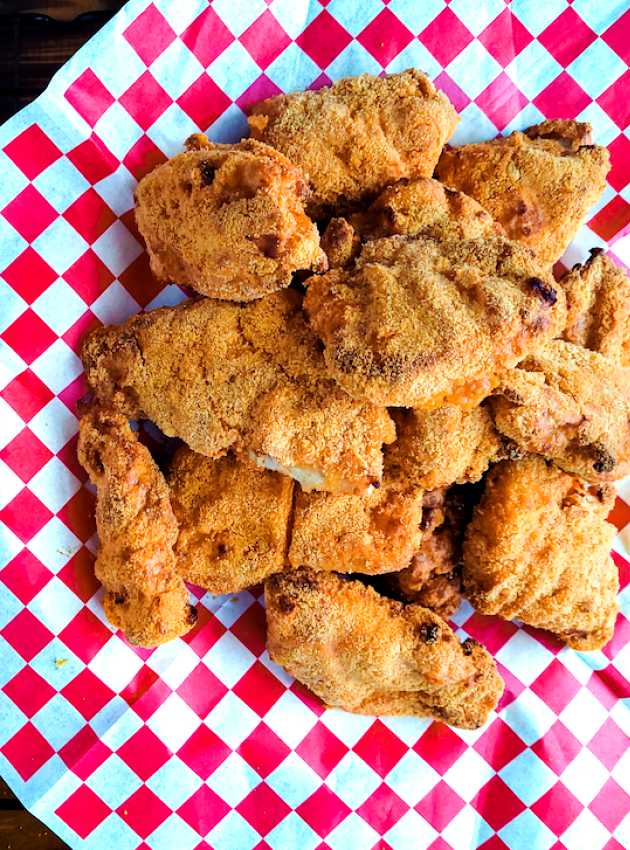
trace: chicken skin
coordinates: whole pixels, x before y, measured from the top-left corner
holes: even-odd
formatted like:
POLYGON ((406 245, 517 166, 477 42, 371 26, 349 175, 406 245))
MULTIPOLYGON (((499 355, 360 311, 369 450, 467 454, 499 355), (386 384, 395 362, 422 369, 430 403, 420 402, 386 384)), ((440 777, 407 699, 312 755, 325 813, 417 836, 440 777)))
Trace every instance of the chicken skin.
POLYGON ((320 248, 317 228, 304 212, 303 201, 308 192, 304 178, 299 169, 273 148, 253 140, 244 140, 235 145, 211 144, 203 135, 189 139, 189 150, 171 159, 144 177, 136 190, 136 220, 147 245, 152 271, 158 280, 185 284, 210 297, 248 302, 288 285, 294 271, 301 269, 325 270, 325 256, 320 248))
POLYGON ((608 486, 590 485, 535 456, 518 461, 500 463, 490 472, 484 494, 467 529, 464 547, 464 586, 471 603, 482 613, 497 614, 506 619, 518 618, 530 625, 548 630, 574 649, 591 650, 602 648, 611 639, 617 612, 618 573, 609 553, 615 533, 615 527, 605 521, 614 501, 614 491, 608 486))

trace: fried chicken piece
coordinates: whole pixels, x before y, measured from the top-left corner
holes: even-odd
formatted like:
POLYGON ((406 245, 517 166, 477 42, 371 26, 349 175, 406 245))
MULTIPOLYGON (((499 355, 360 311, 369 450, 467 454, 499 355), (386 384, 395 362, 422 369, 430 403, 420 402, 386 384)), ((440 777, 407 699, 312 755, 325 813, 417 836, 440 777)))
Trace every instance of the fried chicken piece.
POLYGON ((399 570, 407 566, 420 545, 423 491, 419 488, 389 475, 386 470, 381 486, 363 496, 297 492, 289 556, 293 567, 306 566, 319 570, 376 574, 399 570))
POLYGON ((313 487, 348 492, 361 492, 382 476, 382 443, 394 440, 394 426, 385 409, 353 401, 327 376, 318 341, 304 321, 299 293, 286 289, 245 306, 205 299, 134 316, 121 326, 96 329, 85 341, 82 354, 89 386, 100 401, 115 401, 128 415, 152 419, 167 436, 180 436, 195 452, 218 459, 231 448, 240 455, 298 479, 306 489, 313 487))
POLYGON ((274 146, 302 169, 309 179, 313 193, 307 204, 307 213, 317 218, 343 211, 375 197, 382 189, 401 178, 431 176, 445 142, 452 135, 458 121, 457 114, 445 95, 436 88, 426 75, 414 68, 378 78, 367 74, 342 80, 318 90, 277 95, 252 106, 248 120, 252 136, 274 146))
POLYGON ((360 253, 361 243, 359 235, 350 222, 342 217, 335 217, 329 221, 321 237, 321 246, 326 255, 329 268, 344 267, 360 253))
POLYGON ((201 135, 190 140, 190 149, 156 168, 142 179, 136 190, 136 220, 147 245, 152 270, 158 280, 185 284, 202 293, 216 298, 243 301, 256 299, 288 285, 294 271, 301 269, 325 270, 325 256, 320 248, 317 228, 304 212, 303 201, 308 193, 302 173, 279 152, 260 142, 245 140, 233 145, 213 144, 201 135))
POLYGON ((123 632, 131 643, 151 648, 184 634, 196 623, 196 610, 189 605, 186 587, 176 571, 173 548, 178 534, 177 523, 171 507, 167 485, 147 448, 140 443, 125 417, 117 412, 92 408, 81 417, 79 429, 78 457, 97 489, 96 518, 99 544, 95 567, 96 575, 105 587, 104 609, 109 621, 123 632))
POLYGON ((630 366, 630 279, 624 271, 613 263, 611 259, 603 255, 600 249, 592 249, 590 259, 584 264, 574 266, 573 270, 563 277, 560 282, 567 298, 567 324, 563 334, 564 339, 600 353, 619 365, 630 366))
POLYGON ((478 481, 489 465, 504 456, 506 450, 503 439, 495 429, 490 413, 485 405, 466 410, 450 403, 431 411, 404 409, 390 411, 396 425, 397 440, 386 449, 387 463, 409 481, 428 490, 446 487, 454 483, 460 484, 478 481))
POLYGON ((590 124, 562 120, 546 122, 495 140, 445 149, 436 168, 435 175, 440 181, 473 197, 501 224, 510 238, 523 243, 534 250, 542 266, 551 266, 563 253, 586 217, 587 212, 604 190, 609 169, 609 154, 605 147, 590 144, 590 124))
POLYGON ((616 365, 602 355, 566 341, 553 340, 523 361, 518 368, 507 371, 491 402, 496 427, 525 451, 542 455, 566 471, 575 473, 590 481, 614 481, 630 472, 630 370, 616 365))
POLYGON ((387 405, 431 409, 450 403, 469 408, 477 405, 499 381, 499 371, 516 363, 544 341, 560 333, 565 323, 565 295, 533 259, 529 250, 502 237, 439 242, 427 237, 409 238, 395 236, 366 243, 352 270, 335 269, 322 276, 309 278, 304 304, 313 328, 326 345, 324 354, 330 375, 353 397, 387 405))
POLYGON ((180 528, 175 550, 179 575, 217 595, 238 592, 260 582, 270 575, 285 569, 294 485, 292 478, 269 471, 259 469, 230 455, 214 460, 195 453, 184 446, 177 450, 172 462, 168 481, 173 509, 180 528))
POLYGON ((548 630, 577 650, 592 650, 602 648, 612 637, 617 610, 618 572, 609 554, 616 528, 604 520, 615 502, 612 487, 590 485, 534 456, 518 461, 500 463, 490 472, 482 499, 467 530, 464 548, 464 586, 472 604, 482 613, 497 614, 506 619, 518 618, 530 625, 548 630))
POLYGON ((357 713, 432 716, 463 728, 477 728, 484 723, 501 695, 503 684, 487 651, 473 641, 460 644, 447 624, 431 611, 416 605, 406 606, 381 596, 358 581, 346 580, 332 573, 300 570, 271 577, 265 584, 269 655, 313 691, 328 705, 357 713))

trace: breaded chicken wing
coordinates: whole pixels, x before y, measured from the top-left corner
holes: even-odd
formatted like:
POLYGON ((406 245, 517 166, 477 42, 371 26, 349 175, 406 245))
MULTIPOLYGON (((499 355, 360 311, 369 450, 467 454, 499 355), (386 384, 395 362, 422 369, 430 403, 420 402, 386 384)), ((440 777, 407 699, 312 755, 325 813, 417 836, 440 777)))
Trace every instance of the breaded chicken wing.
POLYGON ((455 129, 458 119, 455 111, 445 95, 436 89, 427 76, 414 68, 378 78, 367 74, 342 80, 322 89, 274 96, 255 105, 250 110, 249 123, 252 136, 274 146, 302 169, 309 179, 313 193, 307 204, 307 213, 318 218, 346 210, 374 197, 389 184, 406 177, 431 176, 443 145, 455 129))
POLYGON ((216 595, 237 592, 258 583, 270 575, 285 569, 294 485, 292 478, 269 471, 259 469, 230 455, 214 460, 198 454, 184 446, 178 449, 172 461, 168 481, 173 509, 180 528, 175 550, 178 571, 182 577, 199 585, 216 595))
POLYGON ((590 259, 584 264, 575 266, 560 282, 567 298, 567 324, 563 334, 564 339, 605 355, 609 359, 623 366, 630 366, 630 277, 598 249, 592 249, 590 259))
POLYGON ((588 485, 575 476, 563 472, 540 458, 532 457, 523 460, 498 464, 489 474, 484 494, 467 529, 464 547, 464 585, 471 602, 481 613, 498 614, 507 619, 518 618, 530 625, 548 630, 575 649, 588 650, 602 648, 612 637, 617 610, 618 573, 609 553, 616 529, 604 520, 615 502, 611 487, 588 485))
POLYGON ((394 426, 385 409, 351 400, 327 375, 317 340, 304 322, 299 294, 289 289, 244 306, 206 299, 135 316, 121 326, 98 329, 86 338, 82 353, 88 384, 99 400, 115 400, 128 415, 150 418, 167 436, 179 436, 196 452, 216 459, 232 449, 260 464, 295 477, 305 487, 360 493, 382 476, 382 443, 394 440, 394 426))
POLYGON ((303 200, 308 193, 304 178, 299 169, 273 148, 253 140, 245 140, 233 145, 212 144, 203 135, 189 139, 189 151, 174 157, 145 176, 136 189, 136 220, 147 245, 152 271, 159 280, 184 284, 211 297, 240 301, 249 301, 289 285, 293 272, 300 269, 325 269, 325 256, 320 248, 317 228, 304 212, 303 200))
POLYGON ((547 121, 503 138, 445 149, 436 168, 435 176, 448 186, 466 193, 478 201, 503 228, 509 237, 532 248, 543 266, 551 266, 563 253, 586 217, 587 212, 604 190, 609 169, 609 154, 605 147, 590 144, 591 126, 571 121, 547 121))
POLYGON ((328 704, 356 713, 409 714, 434 717, 464 728, 476 728, 484 724, 502 693, 503 685, 490 655, 473 640, 460 644, 448 625, 431 611, 416 605, 407 606, 379 595, 372 588, 330 573, 300 570, 268 578, 265 587, 269 655, 328 704))
POLYGON ((304 304, 312 326, 325 344, 324 356, 331 376, 353 397, 387 405, 431 409, 450 403, 474 408, 498 382, 500 370, 512 366, 543 342, 561 332, 565 322, 565 295, 533 259, 529 250, 502 237, 439 242, 428 237, 408 238, 398 236, 367 242, 351 270, 337 269, 309 279, 304 304))
POLYGON ((555 462, 559 467, 594 482, 616 480, 630 472, 630 369, 619 367, 602 355, 569 342, 553 340, 523 361, 518 368, 506 372, 494 398, 490 402, 496 427, 525 451, 541 455, 555 462))
POLYGON ((175 567, 174 545, 178 534, 177 523, 170 504, 168 488, 148 449, 139 442, 124 416, 116 412, 92 408, 80 420, 78 457, 97 489, 96 519, 99 544, 95 568, 97 577, 105 587, 104 609, 109 621, 124 632, 130 643, 151 647, 173 639, 189 631, 196 621, 196 611, 188 603, 187 590, 175 567))

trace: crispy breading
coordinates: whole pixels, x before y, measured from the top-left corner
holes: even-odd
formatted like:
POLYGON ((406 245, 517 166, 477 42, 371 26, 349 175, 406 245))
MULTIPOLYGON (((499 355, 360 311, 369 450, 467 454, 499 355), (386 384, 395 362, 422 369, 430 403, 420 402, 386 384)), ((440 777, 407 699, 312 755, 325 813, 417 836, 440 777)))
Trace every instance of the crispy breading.
POLYGON ((313 691, 328 705, 357 713, 410 714, 435 717, 465 728, 476 728, 483 725, 501 695, 503 685, 490 655, 472 640, 461 645, 448 625, 434 613, 417 605, 406 606, 381 596, 358 581, 345 580, 336 574, 302 570, 273 576, 265 584, 269 655, 313 691))
POLYGON ((348 220, 342 217, 335 217, 329 221, 321 237, 321 246, 327 257, 328 264, 330 268, 342 267, 348 265, 360 251, 361 243, 359 235, 355 229, 348 220))
POLYGON ((156 168, 141 180, 136 190, 136 220, 147 245, 152 271, 159 280, 184 284, 211 297, 240 301, 250 301, 288 285, 294 271, 301 269, 326 269, 325 256, 320 248, 317 228, 305 214, 302 202, 308 193, 304 178, 299 169, 273 148, 253 140, 245 140, 233 145, 215 144, 201 136, 193 138, 190 147, 197 148, 178 155, 156 168))
POLYGON ((391 410, 391 414, 396 425, 397 440, 386 449, 386 463, 407 480, 428 490, 433 490, 451 485, 478 481, 489 465, 504 456, 506 449, 504 440, 496 430, 486 405, 467 410, 450 403, 431 411, 408 409, 391 410))
POLYGON ((490 472, 483 497, 467 529, 464 547, 464 586, 472 603, 481 613, 498 614, 507 619, 518 618, 530 625, 546 629, 575 649, 588 650, 602 648, 612 637, 617 610, 618 572, 609 554, 616 528, 604 520, 614 504, 614 491, 608 486, 590 485, 535 456, 518 461, 500 463, 490 472))
POLYGON ((196 621, 196 610, 189 605, 186 587, 177 573, 173 548, 178 534, 177 523, 170 504, 168 486, 147 448, 139 442, 125 417, 117 412, 92 408, 81 417, 79 429, 78 457, 97 489, 96 518, 99 542, 95 567, 96 575, 105 587, 104 609, 109 621, 124 632, 130 642, 150 648, 188 632, 196 621))
POLYGON ((396 236, 367 242, 351 270, 335 269, 322 276, 309 278, 304 305, 313 328, 324 342, 326 364, 331 375, 352 397, 388 405, 432 409, 448 403, 474 408, 496 385, 501 370, 514 365, 545 340, 559 334, 565 323, 565 294, 540 267, 529 250, 500 236, 468 240, 437 241, 426 237, 410 238, 396 236))
POLYGON ((315 217, 342 211, 372 198, 388 185, 404 177, 431 176, 444 144, 454 131, 458 121, 457 114, 445 95, 436 88, 426 75, 414 68, 400 73, 377 77, 366 74, 341 80, 319 90, 277 95, 254 105, 250 110, 249 123, 252 136, 274 146, 302 169, 309 179, 313 193, 307 204, 307 212, 315 217))
POLYGON ((214 460, 200 455, 184 446, 178 449, 172 461, 168 481, 173 509, 180 528, 175 550, 178 571, 182 577, 199 585, 216 595, 237 592, 260 582, 270 575, 285 569, 294 485, 293 479, 278 473, 259 469, 230 455, 214 460))
POLYGON ((505 230, 509 237, 526 245, 535 251, 541 264, 548 266, 558 260, 585 219, 587 212, 604 190, 609 169, 609 154, 605 147, 590 144, 591 125, 569 121, 547 121, 503 138, 445 149, 436 168, 435 176, 448 186, 466 193, 478 201, 505 230))
POLYGON ((372 483, 380 480, 382 472, 382 443, 394 440, 394 426, 385 409, 351 400, 327 375, 317 340, 304 322, 299 294, 285 289, 246 306, 206 299, 131 317, 123 326, 97 329, 85 341, 82 354, 88 383, 93 393, 101 400, 114 400, 130 415, 149 418, 168 436, 180 436, 194 451, 212 458, 218 458, 232 448, 241 455, 297 478, 306 486, 349 492, 362 492, 372 483))
POLYGON ((297 492, 289 556, 289 560, 294 567, 307 566, 319 570, 376 574, 400 570, 407 566, 420 545, 423 489, 389 475, 386 470, 381 486, 363 496, 297 492))
POLYGON ((506 372, 490 403, 496 427, 525 451, 541 455, 553 461, 560 467, 595 482, 617 480, 630 472, 630 369, 617 366, 602 355, 566 341, 554 340, 524 360, 517 368, 506 372))
POLYGON ((630 279, 624 271, 615 265, 609 257, 603 255, 600 249, 592 249, 590 258, 585 264, 576 266, 560 280, 567 299, 567 324, 563 334, 564 339, 600 353, 616 363, 630 367, 630 279))

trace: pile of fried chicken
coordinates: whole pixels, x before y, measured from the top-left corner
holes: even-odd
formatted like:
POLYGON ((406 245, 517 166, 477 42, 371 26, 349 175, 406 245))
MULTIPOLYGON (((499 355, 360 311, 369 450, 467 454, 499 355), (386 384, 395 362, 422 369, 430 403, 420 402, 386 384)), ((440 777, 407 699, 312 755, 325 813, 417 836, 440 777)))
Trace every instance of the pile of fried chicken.
POLYGON ((414 69, 384 77, 358 76, 319 90, 270 97, 249 110, 250 138, 228 146, 193 135, 185 151, 151 171, 136 188, 136 217, 157 279, 192 287, 196 297, 91 332, 81 351, 90 393, 82 405, 79 456, 97 490, 98 577, 104 586, 106 616, 132 642, 149 648, 186 633, 196 623, 185 580, 222 595, 264 583, 269 655, 329 705, 364 714, 431 716, 464 728, 478 728, 496 706, 504 686, 489 651, 470 638, 461 643, 447 622, 464 594, 477 611, 527 623, 580 650, 601 649, 612 636, 617 609, 618 574, 609 553, 615 529, 605 520, 615 500, 611 482, 630 471, 630 279, 599 250, 556 281, 552 269, 605 187, 609 153, 591 142, 588 124, 553 120, 493 141, 448 147, 459 118, 449 101, 424 74, 414 69), (163 471, 129 422, 148 419, 180 444, 163 471))

